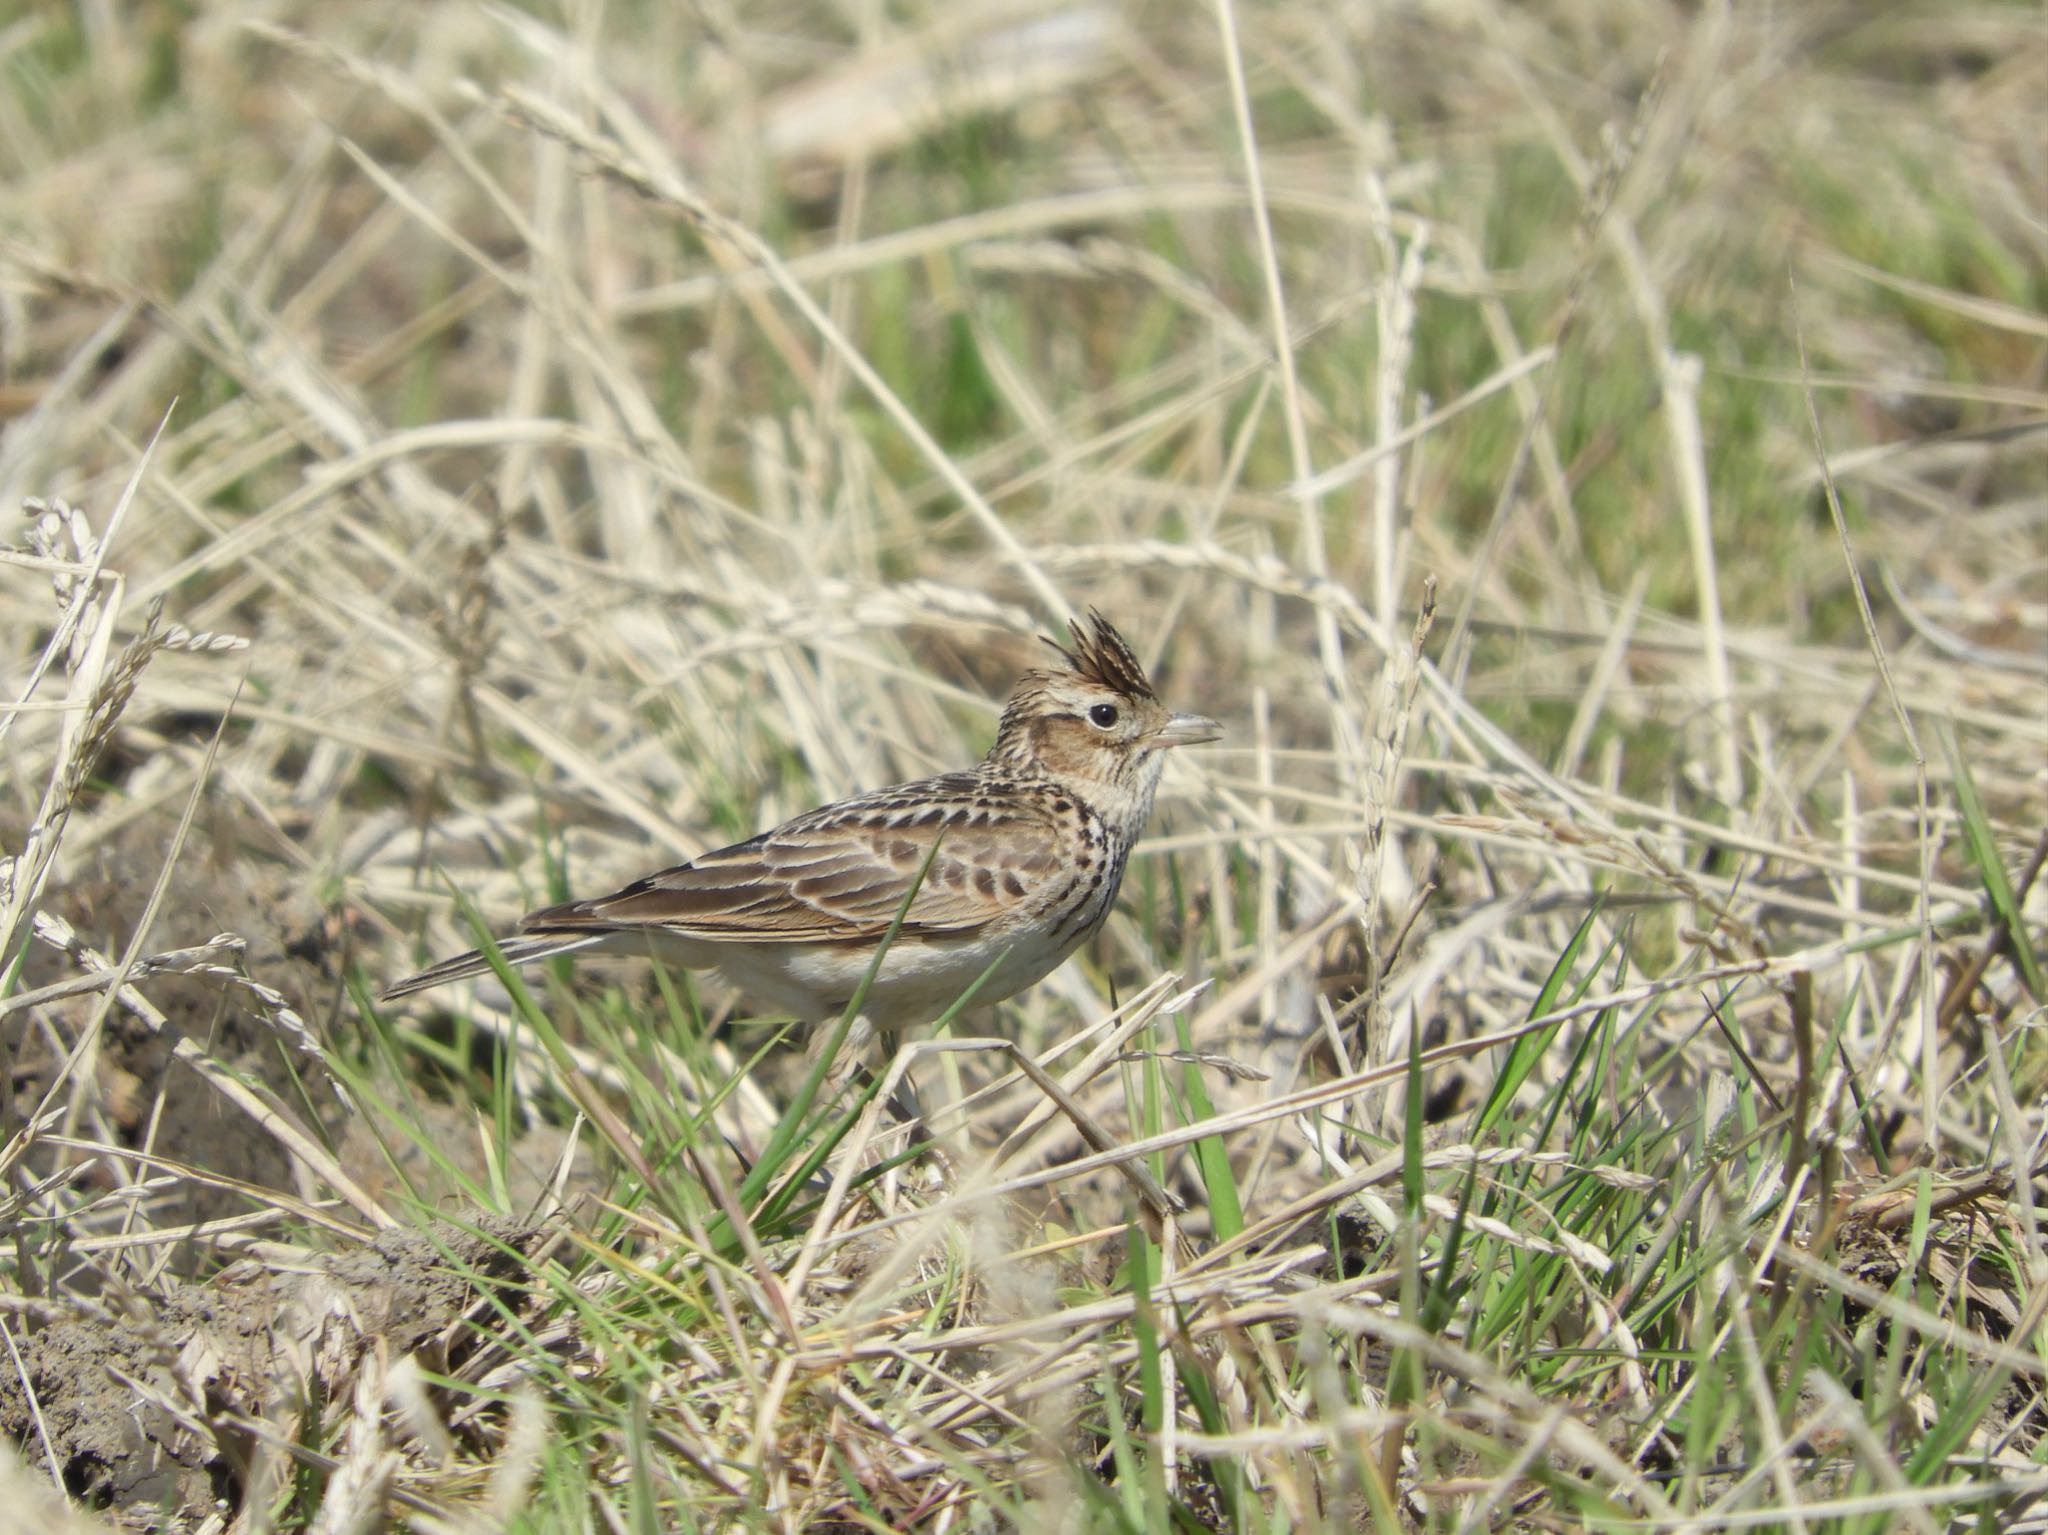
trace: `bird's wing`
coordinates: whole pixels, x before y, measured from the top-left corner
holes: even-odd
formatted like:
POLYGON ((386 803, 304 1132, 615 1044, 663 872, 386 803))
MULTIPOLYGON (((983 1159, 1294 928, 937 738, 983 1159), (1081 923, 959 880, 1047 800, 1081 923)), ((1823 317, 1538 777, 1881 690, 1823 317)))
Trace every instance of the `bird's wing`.
POLYGON ((984 792, 972 774, 934 779, 819 808, 757 837, 642 879, 609 896, 535 912, 520 925, 527 934, 567 934, 580 931, 661 928, 681 936, 721 942, 852 942, 879 940, 901 908, 928 856, 932 859, 904 920, 905 934, 967 936, 999 922, 1032 903, 1061 872, 1060 827, 1054 807, 984 792))

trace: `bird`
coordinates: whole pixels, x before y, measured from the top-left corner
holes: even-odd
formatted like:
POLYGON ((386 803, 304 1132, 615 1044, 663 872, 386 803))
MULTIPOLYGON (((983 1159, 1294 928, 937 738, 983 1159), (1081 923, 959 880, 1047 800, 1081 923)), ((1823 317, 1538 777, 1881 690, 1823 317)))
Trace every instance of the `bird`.
MULTIPOLYGON (((578 951, 647 952, 687 969, 715 968, 740 992, 813 1028, 843 1016, 873 968, 859 1017, 886 1045, 941 1016, 974 985, 973 1005, 999 1003, 1041 980, 1100 929, 1117 895, 1130 852, 1147 825, 1169 749, 1220 739, 1215 719, 1166 709, 1127 642, 1097 610, 1069 621, 1070 644, 1047 639, 1061 664, 1026 671, 1007 696, 992 745, 979 765, 830 802, 757 835, 634 881, 613 893, 532 911, 497 948, 505 964, 519 966, 578 951), (900 911, 902 920, 876 968, 874 961, 900 911)), ((493 969, 484 952, 472 949, 391 985, 382 996, 391 1001, 493 969)))

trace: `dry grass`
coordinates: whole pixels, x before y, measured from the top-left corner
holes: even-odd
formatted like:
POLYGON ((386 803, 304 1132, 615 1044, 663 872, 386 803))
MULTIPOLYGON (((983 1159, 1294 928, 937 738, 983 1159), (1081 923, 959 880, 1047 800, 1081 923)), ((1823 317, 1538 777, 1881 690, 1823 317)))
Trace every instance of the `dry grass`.
MULTIPOLYGON (((0 1407, 21 1459, 0 1469, 79 1527, 196 1530, 2039 1528, 2048 1481, 2041 856, 2048 843, 2047 31, 2019 4, 1233 6, 1212 9, 1001 3, 948 7, 80 7, 0 23, 0 503, 26 509, 0 565, 3 768, 0 1407), (1177 702, 1227 720, 1231 739, 1178 765, 1117 919, 1080 963, 910 1059, 945 1152, 912 1160, 874 1099, 790 1114, 800 1066, 716 987, 598 967, 384 1016, 374 987, 532 904, 733 839, 820 799, 972 759, 1035 632, 1092 603, 1126 628, 1177 702)), ((0 1501, 0 1530, 55 1527, 28 1491, 0 1501)))

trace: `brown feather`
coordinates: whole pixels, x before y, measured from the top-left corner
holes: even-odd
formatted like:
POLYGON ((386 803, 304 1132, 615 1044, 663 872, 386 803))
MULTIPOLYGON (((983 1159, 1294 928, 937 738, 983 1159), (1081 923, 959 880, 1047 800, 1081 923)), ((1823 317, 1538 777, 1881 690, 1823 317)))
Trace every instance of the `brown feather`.
POLYGON ((661 927, 682 937, 725 942, 872 941, 888 930, 935 841, 941 844, 904 920, 905 934, 967 936, 1009 917, 1058 866, 1059 829, 1056 818, 1028 802, 998 805, 951 775, 824 807, 750 840, 641 879, 610 896, 544 909, 523 920, 520 930, 530 934, 565 934, 597 928, 661 927))
POLYGON ((1069 670, 1088 682, 1114 690, 1134 700, 1158 701, 1152 686, 1137 658, 1117 630, 1096 610, 1091 608, 1087 627, 1079 619, 1068 621, 1074 645, 1072 651, 1046 636, 1043 640, 1066 660, 1069 670))

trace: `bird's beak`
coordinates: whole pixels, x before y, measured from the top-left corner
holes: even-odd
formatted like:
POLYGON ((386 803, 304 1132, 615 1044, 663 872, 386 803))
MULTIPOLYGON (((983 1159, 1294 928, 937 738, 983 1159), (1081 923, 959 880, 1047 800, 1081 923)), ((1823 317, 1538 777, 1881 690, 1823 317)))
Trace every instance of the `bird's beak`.
POLYGON ((1212 719, 1194 714, 1177 713, 1172 715, 1157 732, 1157 740, 1164 746, 1177 746, 1199 744, 1220 739, 1223 733, 1220 725, 1212 719))

